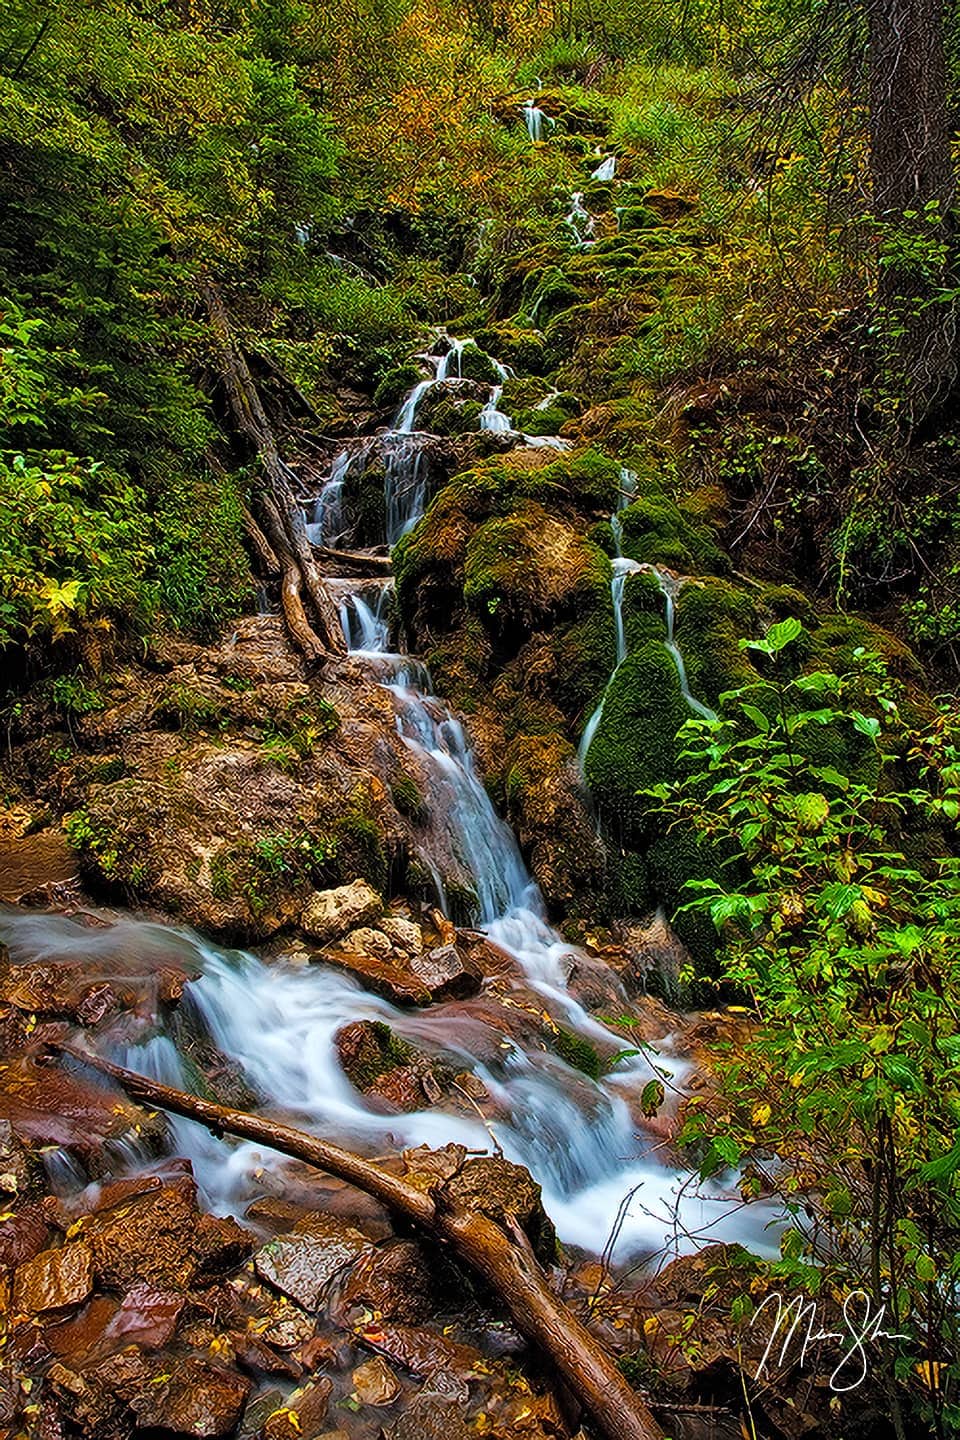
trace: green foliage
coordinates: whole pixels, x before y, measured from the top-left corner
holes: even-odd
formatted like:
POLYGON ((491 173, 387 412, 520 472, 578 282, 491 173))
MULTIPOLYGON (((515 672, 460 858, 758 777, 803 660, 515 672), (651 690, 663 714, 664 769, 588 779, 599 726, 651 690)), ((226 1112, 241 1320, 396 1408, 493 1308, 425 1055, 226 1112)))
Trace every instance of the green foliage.
MULTIPOLYGON (((898 687, 875 656, 861 655, 854 671, 797 673, 790 656, 805 640, 800 621, 789 617, 746 646, 768 673, 766 681, 724 694, 716 723, 689 721, 683 732, 685 775, 660 790, 667 823, 682 822, 730 854, 725 878, 691 882, 686 911, 710 915, 722 940, 723 976, 748 999, 756 1021, 745 1050, 721 1064, 724 1104, 719 1118, 695 1099, 688 1107, 683 1139, 702 1151, 704 1174, 745 1164, 740 1186, 748 1199, 769 1188, 783 1200, 787 1222, 779 1260, 764 1267, 777 1284, 808 1291, 865 1289, 909 1338, 899 1345, 895 1373, 916 1406, 942 1423, 958 1364, 957 1298, 960 1280, 960 1150, 955 1141, 960 1105, 960 920, 960 865, 944 841, 920 869, 905 858, 901 840, 913 827, 953 832, 960 817, 960 734, 949 711, 921 730, 911 724, 898 687), (872 779, 804 758, 803 737, 840 726, 873 751, 872 779), (808 1204, 816 1210, 813 1226, 803 1216, 808 1204)), ((892 1384, 892 1355, 878 1361, 892 1384)))

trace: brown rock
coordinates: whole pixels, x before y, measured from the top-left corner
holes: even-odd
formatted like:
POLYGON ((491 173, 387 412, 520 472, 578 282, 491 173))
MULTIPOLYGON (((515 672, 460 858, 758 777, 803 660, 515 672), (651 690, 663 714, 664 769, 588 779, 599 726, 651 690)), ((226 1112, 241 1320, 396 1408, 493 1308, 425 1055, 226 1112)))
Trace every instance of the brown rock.
POLYGON ((300 919, 301 928, 312 938, 326 944, 340 939, 356 928, 366 926, 377 920, 383 912, 383 903, 379 895, 365 882, 358 879, 351 884, 313 894, 304 906, 300 919))
POLYGON ((381 1247, 362 1258, 351 1270, 338 1299, 335 1311, 336 1316, 346 1316, 355 1308, 375 1312, 387 1320, 414 1323, 427 1318, 436 1304, 436 1294, 431 1269, 420 1246, 412 1241, 397 1240, 381 1247))
POLYGON ((43 1251, 16 1269, 14 1280, 14 1305, 17 1310, 35 1314, 70 1308, 83 1302, 91 1293, 93 1286, 93 1257, 89 1247, 82 1243, 73 1243, 57 1249, 43 1251))
POLYGON ((503 1159, 484 1156, 469 1159, 444 1185, 444 1194, 450 1201, 468 1209, 478 1210, 501 1223, 509 1217, 519 1223, 543 1263, 552 1263, 556 1255, 556 1236, 552 1223, 543 1208, 540 1187, 525 1168, 503 1159))
POLYGON ((462 1413, 452 1407, 448 1399, 439 1395, 422 1393, 416 1397, 400 1418, 384 1432, 384 1440, 473 1440, 476 1432, 469 1427, 462 1413))
POLYGON ((45 1249, 49 1229, 42 1208, 38 1205, 23 1205, 6 1220, 0 1221, 0 1269, 21 1266, 45 1249))
POLYGON ((105 1339, 118 1345, 136 1344, 143 1349, 162 1348, 172 1339, 185 1304, 184 1296, 159 1290, 146 1282, 139 1282, 125 1295, 119 1309, 106 1328, 105 1339))
POLYGON ((302 1376, 304 1367, 297 1361, 279 1353, 255 1334, 242 1331, 231 1331, 229 1337, 237 1360, 243 1368, 255 1374, 283 1375, 291 1379, 297 1380, 302 1376))
POLYGON ((483 1357, 479 1350, 453 1341, 430 1330, 409 1325, 377 1323, 366 1327, 359 1332, 364 1342, 393 1363, 417 1378, 432 1381, 441 1373, 467 1378, 473 1374, 474 1367, 482 1363, 483 1357))
POLYGON ((375 1357, 354 1370, 351 1377, 356 1397, 361 1403, 374 1406, 388 1406, 398 1398, 401 1392, 401 1386, 395 1375, 386 1362, 379 1357, 375 1357))
POLYGON ((668 189, 648 191, 643 197, 643 204, 663 220, 667 221, 679 219, 692 212, 696 207, 696 199, 682 195, 678 192, 668 189))
POLYGON ((141 1427, 157 1427, 174 1435, 203 1438, 229 1435, 238 1423, 250 1390, 249 1382, 238 1374, 191 1357, 177 1366, 165 1385, 152 1385, 134 1407, 141 1427))
POLYGON ((331 1281, 345 1269, 370 1252, 373 1248, 367 1238, 353 1227, 330 1216, 311 1215, 291 1231, 272 1240, 256 1254, 254 1262, 258 1274, 308 1311, 315 1312, 320 1308, 331 1281))
POLYGON ((260 1433, 261 1440, 314 1440, 319 1434, 326 1419, 332 1385, 330 1379, 322 1378, 295 1392, 290 1396, 285 1406, 268 1416, 260 1433))
POLYGON ((450 944, 434 948, 426 955, 411 956, 409 960, 410 969, 428 990, 431 1001, 437 1001, 453 998, 464 999, 478 993, 482 980, 482 974, 469 958, 461 954, 455 945, 450 944))
POLYGON ((314 960, 346 971, 356 977, 366 988, 399 1006, 423 1006, 429 1004, 432 998, 430 988, 409 968, 411 962, 404 956, 402 964, 395 961, 385 961, 372 957, 335 950, 312 956, 314 960))
POLYGON ((409 955, 419 955, 423 949, 423 938, 419 925, 403 916, 389 915, 379 920, 378 929, 392 942, 393 946, 409 955))

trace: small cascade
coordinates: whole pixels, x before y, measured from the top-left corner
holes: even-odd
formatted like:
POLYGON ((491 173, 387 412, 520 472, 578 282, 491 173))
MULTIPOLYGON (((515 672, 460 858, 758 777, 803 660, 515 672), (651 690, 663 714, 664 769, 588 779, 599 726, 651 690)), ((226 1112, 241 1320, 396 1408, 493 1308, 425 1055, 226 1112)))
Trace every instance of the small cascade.
POLYGON ((479 416, 479 425, 481 430, 496 433, 509 434, 514 433, 510 418, 499 409, 499 404, 503 391, 503 385, 494 386, 490 399, 484 407, 479 416))
POLYGON ((391 581, 362 592, 348 592, 342 598, 339 607, 341 623, 349 650, 360 655, 381 654, 387 650, 389 635, 389 619, 386 613, 394 585, 391 581))
POLYGON ((523 104, 521 108, 529 139, 533 143, 539 143, 544 139, 544 126, 553 127, 555 122, 550 119, 540 107, 539 108, 532 99, 523 104))
POLYGON ((682 695, 689 708, 706 720, 714 721, 718 718, 716 712, 695 698, 690 691, 685 665, 680 649, 674 638, 676 596, 683 582, 679 578, 656 568, 654 570, 665 598, 666 639, 665 645, 673 660, 676 668, 682 695))
POLYGON ((586 248, 596 242, 593 238, 595 227, 595 220, 583 204, 583 192, 574 192, 571 196, 571 206, 564 218, 563 222, 577 248, 586 248))
POLYGON ((415 385, 401 406, 395 419, 393 428, 397 433, 409 434, 414 432, 417 407, 422 396, 437 383, 437 376, 422 381, 415 385))
POLYGON ((387 543, 392 546, 415 525, 426 508, 429 473, 429 461, 422 445, 413 434, 406 439, 407 432, 397 431, 384 437, 384 477, 386 526, 387 543))
POLYGON ((343 451, 334 458, 329 478, 323 486, 315 504, 312 520, 306 528, 311 543, 333 549, 341 545, 345 541, 347 530, 343 509, 343 487, 352 459, 348 451, 343 451))
POLYGON ((603 182, 608 182, 614 179, 616 168, 616 157, 611 155, 604 158, 593 172, 591 178, 596 181, 603 182))

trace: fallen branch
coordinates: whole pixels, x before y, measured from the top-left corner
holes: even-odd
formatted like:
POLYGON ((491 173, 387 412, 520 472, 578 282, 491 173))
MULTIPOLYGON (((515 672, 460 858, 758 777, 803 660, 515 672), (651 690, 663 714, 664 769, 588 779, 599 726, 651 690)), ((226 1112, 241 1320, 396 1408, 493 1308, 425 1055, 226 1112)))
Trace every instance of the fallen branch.
POLYGON ((328 572, 342 570, 354 574, 381 576, 388 576, 393 573, 389 555, 377 555, 361 552, 333 550, 317 545, 312 547, 315 555, 319 558, 328 572))
POLYGON ((117 1083, 135 1100, 195 1120, 218 1135, 227 1133, 258 1143, 330 1173, 364 1191, 441 1242, 482 1277, 504 1303, 519 1331, 545 1354, 581 1402, 598 1432, 608 1440, 663 1440, 663 1433, 648 1409, 618 1369, 611 1355, 553 1292, 525 1234, 509 1216, 504 1224, 457 1200, 439 1179, 431 1190, 423 1190, 362 1157, 288 1126, 215 1104, 141 1076, 71 1046, 52 1044, 49 1048, 92 1067, 117 1083))

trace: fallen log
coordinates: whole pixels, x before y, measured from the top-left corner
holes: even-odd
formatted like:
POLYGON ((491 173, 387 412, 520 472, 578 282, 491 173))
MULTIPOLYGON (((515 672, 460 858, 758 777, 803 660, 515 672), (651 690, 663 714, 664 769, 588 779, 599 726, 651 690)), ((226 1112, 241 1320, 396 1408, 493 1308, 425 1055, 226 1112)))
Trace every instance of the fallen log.
POLYGON ((109 1077, 135 1100, 195 1120, 219 1136, 228 1132, 319 1168, 359 1188, 451 1249, 454 1255, 481 1275, 505 1306, 518 1330, 547 1357, 579 1400, 595 1429, 607 1440, 663 1440, 663 1432, 601 1343, 554 1293, 525 1233, 508 1216, 503 1223, 459 1201, 442 1178, 426 1191, 385 1170, 371 1161, 291 1127, 210 1102, 144 1077, 72 1046, 52 1042, 47 1049, 73 1058, 109 1077))
POLYGON ((323 565, 329 575, 341 570, 350 575, 388 576, 392 574, 392 565, 389 555, 378 555, 357 551, 332 550, 325 547, 313 545, 313 552, 323 565))

